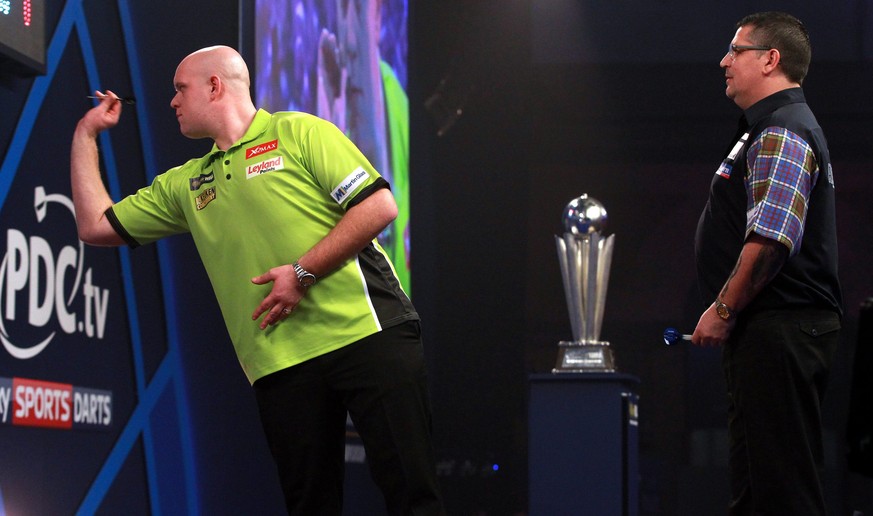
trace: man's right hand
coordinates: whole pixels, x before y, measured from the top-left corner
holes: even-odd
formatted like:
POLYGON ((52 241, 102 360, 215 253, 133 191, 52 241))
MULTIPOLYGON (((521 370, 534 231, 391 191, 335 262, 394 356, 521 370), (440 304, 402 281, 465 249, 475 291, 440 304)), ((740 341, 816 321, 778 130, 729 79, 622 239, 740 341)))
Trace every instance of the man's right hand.
POLYGON ((122 108, 122 102, 118 100, 118 96, 108 89, 106 92, 95 91, 95 95, 101 98, 99 104, 87 112, 80 121, 78 128, 86 132, 87 136, 96 137, 100 132, 113 127, 119 122, 122 108))

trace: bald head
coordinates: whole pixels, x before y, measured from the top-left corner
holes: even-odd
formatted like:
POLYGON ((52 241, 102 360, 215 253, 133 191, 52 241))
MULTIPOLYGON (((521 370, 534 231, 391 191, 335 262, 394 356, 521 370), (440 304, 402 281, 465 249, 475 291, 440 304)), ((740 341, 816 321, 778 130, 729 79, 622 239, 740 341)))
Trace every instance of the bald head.
POLYGON ((190 73, 207 81, 212 76, 216 76, 224 82, 230 93, 236 95, 243 94, 248 95, 250 84, 250 78, 247 66, 241 55, 233 48, 226 46, 212 46, 195 51, 182 60, 178 67, 187 67, 190 73))

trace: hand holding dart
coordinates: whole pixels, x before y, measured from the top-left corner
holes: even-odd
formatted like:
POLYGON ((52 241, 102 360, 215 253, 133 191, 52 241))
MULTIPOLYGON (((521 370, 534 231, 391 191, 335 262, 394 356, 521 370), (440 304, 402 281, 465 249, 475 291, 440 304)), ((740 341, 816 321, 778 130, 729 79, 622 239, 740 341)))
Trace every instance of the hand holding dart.
POLYGON ((681 334, 678 329, 672 328, 665 329, 663 336, 665 345, 671 346, 677 343, 681 340, 690 341, 692 336, 687 334, 681 334))

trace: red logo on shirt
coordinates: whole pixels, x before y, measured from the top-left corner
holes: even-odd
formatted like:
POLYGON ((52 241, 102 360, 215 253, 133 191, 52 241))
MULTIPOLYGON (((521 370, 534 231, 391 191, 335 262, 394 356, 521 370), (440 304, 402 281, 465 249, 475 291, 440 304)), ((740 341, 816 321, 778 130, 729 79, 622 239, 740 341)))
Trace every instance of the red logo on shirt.
POLYGON ((273 140, 268 142, 260 144, 250 148, 246 149, 246 159, 250 159, 264 153, 278 149, 278 140, 273 140))

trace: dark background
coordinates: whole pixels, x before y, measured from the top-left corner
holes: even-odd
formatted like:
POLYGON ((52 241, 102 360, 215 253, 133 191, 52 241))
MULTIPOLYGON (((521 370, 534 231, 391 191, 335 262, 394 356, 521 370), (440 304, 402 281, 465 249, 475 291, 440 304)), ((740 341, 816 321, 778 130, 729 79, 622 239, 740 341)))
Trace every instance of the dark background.
MULTIPOLYGON (((435 440, 446 501, 452 514, 515 514, 527 511, 527 377, 552 370, 559 341, 571 337, 553 238, 560 230, 560 212, 567 202, 585 192, 605 204, 616 243, 602 337, 613 345, 620 371, 640 377, 641 514, 723 514, 727 494, 724 389, 717 350, 665 347, 660 336, 667 325, 691 332, 702 308, 694 283, 692 235, 713 174, 732 135, 739 111, 724 95, 723 75, 718 66, 738 19, 751 12, 778 7, 798 15, 810 28, 814 53, 805 93, 829 140, 837 188, 841 267, 846 307, 845 327, 825 405, 828 501, 834 514, 873 513, 871 481, 847 471, 845 434, 859 304, 873 292, 867 266, 873 247, 870 231, 873 154, 869 129, 873 115, 866 88, 873 74, 873 15, 863 0, 832 2, 740 2, 718 6, 692 1, 604 2, 570 0, 410 2, 409 98, 412 121, 412 257, 414 301, 423 318, 435 417, 435 440), (463 112, 451 125, 441 110, 424 104, 436 95, 437 106, 463 112)), ((281 502, 250 390, 232 352, 205 275, 189 239, 175 236, 165 245, 178 281, 166 294, 175 302, 194 442, 200 505, 205 514, 280 512, 281 502)), ((246 0, 130 3, 141 68, 141 101, 114 132, 131 131, 137 117, 146 117, 154 143, 158 172, 206 152, 210 143, 182 138, 169 106, 176 63, 191 51, 211 44, 239 45, 239 17, 246 0)), ((116 47, 123 44, 115 2, 83 2, 107 87, 132 91, 116 47)), ((0 151, 5 153, 32 80, 4 74, 0 86, 0 151)), ((55 126, 49 153, 58 164, 50 173, 65 174, 70 135, 86 104, 76 103, 39 114, 55 126)), ((87 86, 72 43, 64 56, 64 74, 54 79, 52 92, 87 86)), ((55 0, 48 7, 47 31, 50 37, 64 3, 55 0)), ((125 159, 142 160, 134 145, 125 159)))

